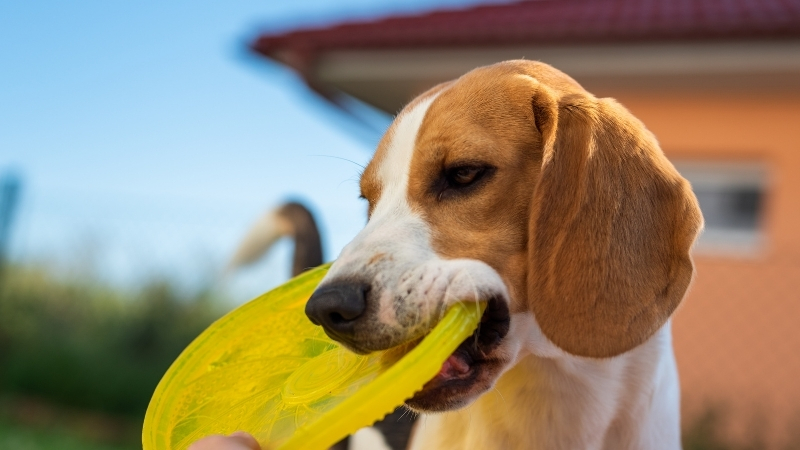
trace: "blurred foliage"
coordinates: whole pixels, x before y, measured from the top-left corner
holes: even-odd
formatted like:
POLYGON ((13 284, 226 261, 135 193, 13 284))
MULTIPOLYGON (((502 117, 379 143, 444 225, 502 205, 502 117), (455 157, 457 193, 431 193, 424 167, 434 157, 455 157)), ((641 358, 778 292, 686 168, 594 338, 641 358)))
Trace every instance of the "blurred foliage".
POLYGON ((151 395, 162 375, 186 345, 221 314, 220 307, 213 301, 209 289, 187 294, 167 280, 149 280, 139 289, 130 292, 108 286, 90 277, 59 277, 43 267, 6 266, 0 284, 0 392, 44 398, 59 404, 130 416, 141 420, 151 395))
POLYGON ((137 444, 110 444, 88 441, 65 430, 58 429, 54 430, 44 430, 37 428, 31 428, 0 422, 0 448, 18 450, 133 450, 137 448, 137 444))
POLYGON ((756 450, 762 447, 740 446, 736 446, 724 440, 721 436, 720 430, 721 426, 721 414, 719 408, 711 408, 693 422, 687 429, 683 430, 682 438, 684 450, 756 450))
MULTIPOLYGON (((759 427, 757 423, 753 423, 748 438, 741 442, 734 442, 724 437, 724 432, 726 416, 724 407, 718 405, 709 408, 682 431, 683 450, 759 450, 776 449, 774 445, 770 446, 765 443, 763 428, 759 427)), ((776 448, 779 450, 800 450, 800 429, 791 434, 788 442, 776 448)))

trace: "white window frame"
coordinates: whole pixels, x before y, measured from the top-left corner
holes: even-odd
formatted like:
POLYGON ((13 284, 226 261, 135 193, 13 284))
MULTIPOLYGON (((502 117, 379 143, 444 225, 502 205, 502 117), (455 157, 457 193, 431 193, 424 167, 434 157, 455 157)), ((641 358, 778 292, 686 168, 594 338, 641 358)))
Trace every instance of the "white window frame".
POLYGON ((694 248, 696 254, 719 256, 754 257, 763 255, 766 245, 765 219, 767 198, 769 191, 769 178, 767 164, 759 162, 738 162, 708 161, 685 159, 678 159, 672 161, 678 171, 691 183, 694 190, 723 190, 727 188, 757 188, 761 193, 759 216, 756 220, 756 227, 752 230, 730 229, 707 223, 694 248))

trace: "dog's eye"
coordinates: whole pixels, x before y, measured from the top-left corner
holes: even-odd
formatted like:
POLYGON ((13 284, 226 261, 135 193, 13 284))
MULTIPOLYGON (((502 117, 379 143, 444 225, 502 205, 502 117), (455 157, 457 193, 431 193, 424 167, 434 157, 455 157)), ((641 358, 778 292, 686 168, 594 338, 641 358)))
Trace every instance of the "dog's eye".
POLYGON ((462 163, 458 165, 454 164, 442 171, 440 176, 436 178, 430 189, 439 201, 459 197, 473 193, 488 181, 496 171, 496 168, 490 165, 478 163, 462 163))
POLYGON ((449 184, 453 187, 465 187, 477 181, 485 171, 485 168, 481 167, 467 166, 462 167, 457 167, 447 171, 447 177, 449 184))

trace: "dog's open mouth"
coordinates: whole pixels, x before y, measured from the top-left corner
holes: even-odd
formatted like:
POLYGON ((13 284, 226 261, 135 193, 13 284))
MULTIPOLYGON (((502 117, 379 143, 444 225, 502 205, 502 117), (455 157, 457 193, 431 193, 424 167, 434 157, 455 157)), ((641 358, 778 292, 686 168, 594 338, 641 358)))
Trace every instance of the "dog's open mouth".
POLYGON ((492 350, 498 346, 508 330, 509 322, 508 309, 503 302, 495 301, 488 305, 479 325, 472 335, 462 342, 456 350, 443 364, 435 379, 443 381, 468 378, 472 372, 474 367, 489 358, 492 350))
POLYGON ((485 381, 482 376, 487 370, 502 363, 501 359, 493 352, 500 344, 508 332, 510 321, 509 309, 505 301, 493 299, 489 301, 478 327, 473 334, 461 343, 442 365, 440 370, 434 378, 424 385, 423 389, 405 403, 412 408, 425 411, 436 411, 447 410, 459 407, 477 391, 482 392, 482 385, 485 381))

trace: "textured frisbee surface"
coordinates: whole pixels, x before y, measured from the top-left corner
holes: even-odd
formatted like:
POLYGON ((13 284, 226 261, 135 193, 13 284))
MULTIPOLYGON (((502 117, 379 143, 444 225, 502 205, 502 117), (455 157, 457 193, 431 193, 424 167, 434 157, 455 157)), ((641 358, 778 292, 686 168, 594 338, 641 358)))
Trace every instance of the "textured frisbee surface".
POLYGON ((308 272, 236 309, 213 324, 188 346, 163 377, 152 398, 145 417, 143 433, 143 450, 184 450, 194 441, 211 434, 226 434, 241 430, 251 433, 265 447, 272 449, 325 449, 344 437, 381 419, 409 398, 438 373, 444 361, 477 327, 485 304, 455 304, 425 339, 398 360, 397 351, 391 350, 364 355, 353 354, 326 336, 322 328, 312 324, 304 314, 305 303, 328 269, 327 265, 308 272))

